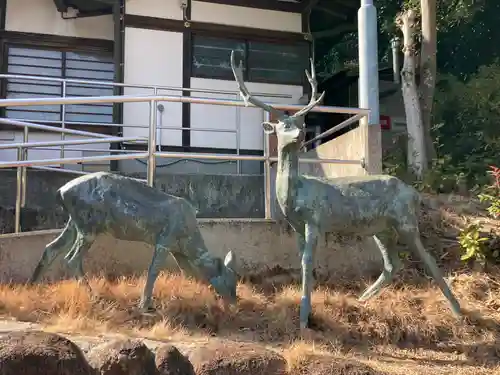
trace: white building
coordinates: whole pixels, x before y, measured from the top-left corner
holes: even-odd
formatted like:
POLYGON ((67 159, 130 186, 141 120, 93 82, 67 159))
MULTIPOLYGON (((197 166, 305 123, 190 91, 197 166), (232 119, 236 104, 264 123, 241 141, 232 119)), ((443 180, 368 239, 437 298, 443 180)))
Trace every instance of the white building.
MULTIPOLYGON (((244 55, 245 77, 250 91, 267 94, 260 97, 268 102, 299 103, 309 89, 303 71, 308 65, 310 46, 306 36, 305 3, 273 0, 246 1, 239 0, 0 0, 1 68, 4 77, 0 80, 3 97, 10 98, 125 94, 130 95, 153 95, 155 86, 159 95, 181 95, 179 88, 189 89, 183 94, 202 97, 237 99, 236 87, 229 63, 230 50, 237 50, 244 55), (6 78, 4 74, 39 76, 56 78, 123 82, 132 86, 147 85, 152 87, 115 87, 67 82, 64 87, 60 81, 41 81, 6 78), (206 92, 216 90, 223 93, 206 92)), ((242 108, 163 102, 163 110, 158 110, 158 125, 164 128, 158 132, 158 142, 165 151, 211 152, 224 153, 259 154, 263 153, 262 110, 253 108, 242 108), (214 128, 220 132, 199 129, 214 128)), ((59 126, 75 129, 127 136, 148 136, 149 103, 127 103, 122 106, 109 104, 25 107, 9 107, 1 116, 59 126)), ((109 148, 109 144, 66 146, 66 157, 103 154, 95 150, 109 148)), ((22 141, 22 129, 0 124, 0 142, 22 141)), ((29 159, 59 158, 60 149, 29 150, 29 159)), ((145 171, 145 165, 132 160, 111 165, 124 172, 145 171)), ((29 140, 60 139, 60 134, 30 131, 29 140)), ((259 173, 261 163, 246 162, 240 168, 242 173, 259 173)), ((17 160, 16 150, 0 150, 0 160, 17 160)), ((191 162, 171 167, 180 169, 191 168, 197 163, 191 162)), ((146 145, 125 145, 123 149, 145 149, 146 145)), ((230 163, 227 172, 236 165, 230 163)), ((92 170, 92 166, 85 166, 85 170, 92 170)))

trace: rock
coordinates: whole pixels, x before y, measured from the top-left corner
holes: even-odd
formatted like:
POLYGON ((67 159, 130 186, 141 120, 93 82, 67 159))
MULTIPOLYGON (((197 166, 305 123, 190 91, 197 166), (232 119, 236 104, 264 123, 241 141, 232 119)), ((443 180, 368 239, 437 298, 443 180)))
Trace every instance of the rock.
POLYGON ((286 374, 286 362, 284 358, 278 354, 255 344, 235 342, 227 340, 218 340, 199 345, 195 348, 189 350, 187 353, 190 360, 193 364, 197 375, 279 375, 286 374))
POLYGON ((18 331, 6 335, 0 338, 0 375, 88 375, 92 374, 92 370, 85 358, 81 350, 71 341, 59 335, 40 331, 18 331))
POLYGON ((291 371, 290 375, 345 375, 384 375, 368 366, 360 362, 353 360, 339 359, 331 357, 324 357, 318 356, 313 359, 311 358, 304 365, 297 369, 291 371))
POLYGON ((100 375, 152 375, 157 374, 154 355, 150 349, 140 340, 122 340, 118 339, 113 341, 96 346, 88 353, 87 357, 90 364, 100 375))
POLYGON ((175 346, 171 345, 164 345, 159 347, 156 351, 155 362, 160 375, 195 375, 194 367, 187 357, 182 354, 175 346))

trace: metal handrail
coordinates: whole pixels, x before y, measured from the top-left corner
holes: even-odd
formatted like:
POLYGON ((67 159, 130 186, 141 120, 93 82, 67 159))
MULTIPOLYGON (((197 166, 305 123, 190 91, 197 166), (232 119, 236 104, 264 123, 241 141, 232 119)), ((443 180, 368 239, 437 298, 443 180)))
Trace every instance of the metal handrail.
MULTIPOLYGON (((89 80, 74 79, 17 74, 0 74, 0 79, 14 79, 23 81, 34 81, 57 82, 62 84, 62 96, 66 97, 68 84, 82 85, 89 87, 100 87, 105 86, 109 87, 138 88, 153 90, 153 94, 157 95, 160 90, 166 91, 189 92, 218 94, 233 95, 239 96, 239 91, 189 88, 169 86, 147 85, 142 84, 120 83, 107 81, 89 80)), ((236 129, 211 129, 203 130, 199 129, 199 131, 208 131, 234 133, 236 134, 236 150, 238 155, 240 152, 240 108, 236 108, 236 129)), ((271 98, 282 98, 291 99, 293 95, 287 94, 263 93, 258 92, 253 95, 271 98)), ((61 123, 61 128, 65 129, 66 125, 79 123, 66 121, 66 108, 63 103, 61 113, 62 120, 57 123, 61 123)), ((119 126, 123 128, 143 128, 143 126, 135 126, 127 124, 103 124, 91 123, 84 125, 109 126, 119 126)), ((64 145, 60 145, 60 156, 64 159, 65 150, 64 145)), ((157 129, 174 129, 178 130, 178 127, 158 127, 157 129)), ((61 132, 61 140, 65 140, 65 133, 61 132)), ((181 130, 195 130, 188 128, 181 128, 181 130)), ((238 172, 240 169, 240 165, 238 161, 238 172)))
POLYGON ((118 142, 143 140, 147 138, 141 137, 106 137, 108 138, 86 139, 71 140, 61 141, 54 141, 34 142, 8 143, 6 144, 0 143, 0 149, 23 148, 31 148, 52 146, 69 145, 93 144, 104 143, 109 143, 118 142))
MULTIPOLYGON (((236 100, 193 97, 152 95, 154 96, 112 96, 90 97, 36 98, 8 99, 0 100, 0 107, 15 106, 83 104, 104 103, 150 102, 149 134, 147 139, 148 151, 135 153, 115 154, 120 151, 113 151, 111 155, 73 157, 67 158, 63 157, 51 159, 26 160, 26 151, 28 147, 37 147, 28 142, 28 128, 35 128, 58 132, 62 134, 85 135, 95 139, 85 141, 69 141, 37 142, 37 146, 44 145, 62 146, 72 144, 122 142, 128 139, 123 137, 113 137, 103 134, 61 128, 8 119, 0 119, 0 123, 23 127, 24 131, 23 143, 9 144, 5 148, 18 147, 18 160, 11 162, 0 162, 0 168, 18 167, 16 206, 16 232, 20 232, 20 214, 21 206, 25 200, 26 174, 26 167, 60 164, 74 164, 86 162, 137 159, 147 158, 147 185, 153 186, 155 171, 156 158, 206 159, 233 160, 239 161, 248 160, 263 161, 265 165, 265 207, 266 219, 271 219, 270 180, 270 163, 278 158, 269 156, 268 135, 265 136, 264 156, 231 154, 205 154, 162 152, 156 151, 157 109, 156 103, 160 101, 230 106, 240 108, 246 106, 245 102, 236 100)), ((312 109, 313 112, 353 114, 353 117, 336 126, 335 128, 343 127, 369 114, 369 109, 319 106, 312 109)), ((307 158, 299 158, 300 163, 328 163, 364 165, 362 160, 319 159, 307 158)), ((273 103, 272 106, 277 109, 294 111, 302 109, 302 105, 279 104, 273 103)), ((269 119, 269 114, 265 112, 265 118, 269 119)), ((322 137, 331 130, 319 135, 322 137)))
MULTIPOLYGON (((129 88, 139 88, 155 90, 175 91, 186 92, 208 93, 232 95, 239 95, 239 91, 224 90, 206 89, 186 88, 171 86, 145 85, 140 84, 120 83, 106 81, 86 80, 36 76, 28 75, 0 74, 0 79, 4 78, 7 79, 18 79, 33 80, 66 83, 72 83, 84 85, 107 86, 129 88)), ((261 96, 287 99, 291 99, 293 95, 285 94, 263 93, 258 92, 253 94, 255 96, 261 96)))
MULTIPOLYGON (((77 104, 114 103, 155 102, 162 101, 179 103, 202 104, 241 107, 250 107, 259 108, 249 102, 248 106, 245 102, 235 100, 211 98, 175 96, 164 96, 160 95, 152 96, 147 95, 141 96, 124 96, 75 97, 57 98, 28 98, 6 99, 0 100, 0 107, 17 106, 77 104)), ((358 114, 369 115, 369 109, 345 107, 317 106, 312 109, 312 112, 348 114, 358 114)), ((276 103, 266 103, 279 110, 297 111, 303 108, 303 105, 295 105, 276 103)))
MULTIPOLYGON (((77 130, 61 128, 56 127, 47 125, 37 124, 29 122, 23 121, 13 120, 6 118, 0 118, 0 123, 13 126, 22 127, 25 129, 31 128, 40 130, 49 131, 68 134, 98 138, 106 138, 110 136, 104 134, 77 130)), ((2 101, 0 99, 0 104, 2 101)))

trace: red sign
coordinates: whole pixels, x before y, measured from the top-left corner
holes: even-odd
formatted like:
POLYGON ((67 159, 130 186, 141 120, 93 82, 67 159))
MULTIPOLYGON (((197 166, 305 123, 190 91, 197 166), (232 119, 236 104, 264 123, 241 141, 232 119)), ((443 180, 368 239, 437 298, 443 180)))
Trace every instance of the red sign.
POLYGON ((392 125, 390 116, 384 115, 380 115, 380 125, 382 130, 391 130, 392 125))

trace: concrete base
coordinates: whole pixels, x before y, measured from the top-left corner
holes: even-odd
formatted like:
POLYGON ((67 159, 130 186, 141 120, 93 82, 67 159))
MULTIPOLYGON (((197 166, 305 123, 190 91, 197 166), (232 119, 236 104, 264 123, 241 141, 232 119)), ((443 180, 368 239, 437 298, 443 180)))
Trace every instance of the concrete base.
MULTIPOLYGON (((285 275, 300 280, 300 262, 294 233, 277 223, 269 221, 206 221, 200 220, 200 227, 208 247, 214 255, 223 258, 228 250, 233 250, 237 256, 239 274, 244 277, 270 278, 279 274, 280 278, 285 275)), ((379 273, 381 269, 380 255, 370 237, 362 241, 354 239, 342 241, 332 235, 327 235, 319 241, 315 259, 317 279, 323 280, 334 279, 341 277, 360 277, 379 273)), ((101 236, 92 247, 85 261, 85 271, 90 275, 103 275, 108 277, 140 275, 147 271, 152 255, 152 248, 141 243, 120 241, 108 236, 101 236)), ((23 283, 29 278, 40 258, 45 246, 59 234, 60 230, 50 230, 15 234, 0 235, 0 282, 6 283, 10 282, 23 283)), ((68 277, 61 257, 55 261, 46 276, 45 280, 55 280, 68 277)), ((169 256, 167 269, 179 272, 176 263, 169 256)))

